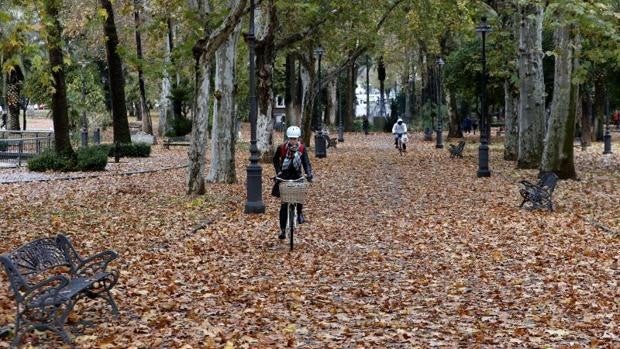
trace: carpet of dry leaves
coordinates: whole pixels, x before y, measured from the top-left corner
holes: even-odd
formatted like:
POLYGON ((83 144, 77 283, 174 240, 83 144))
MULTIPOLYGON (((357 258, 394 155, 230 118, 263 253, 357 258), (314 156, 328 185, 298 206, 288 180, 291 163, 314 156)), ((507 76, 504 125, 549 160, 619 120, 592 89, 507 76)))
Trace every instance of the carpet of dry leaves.
MULTIPOLYGON (((66 232, 83 255, 112 247, 121 257, 113 266, 122 272, 114 293, 122 315, 115 321, 102 302, 80 303, 69 320, 90 319, 95 327, 70 327, 79 348, 264 348, 268 347, 341 348, 473 347, 620 347, 620 144, 614 143, 615 154, 603 156, 600 143, 584 151, 574 148, 580 181, 560 181, 554 195, 556 212, 519 209, 518 180, 535 180, 536 170, 514 170, 514 164, 502 160, 502 144, 491 144, 491 178, 477 179, 477 139, 469 135, 463 159, 450 159, 447 150, 439 150, 416 134, 406 155, 400 158, 387 134, 345 134, 345 140, 324 159, 311 158, 316 174, 305 211, 309 223, 302 225, 294 252, 276 239, 278 201, 269 196, 272 165, 264 164, 263 193, 267 211, 264 215, 244 215, 247 142, 239 145, 237 159, 238 185, 209 184, 206 196, 185 196, 185 180, 186 149, 165 150, 155 146, 152 160, 124 160, 102 176, 69 180, 0 184, 0 252, 8 251, 35 238, 66 232), (173 167, 178 168, 127 176, 118 173, 173 167)), ((3 272, 0 294, 0 324, 13 323, 15 307, 3 272)), ((26 346, 57 348, 63 343, 49 332, 37 332, 26 337, 26 346)), ((0 347, 9 347, 5 338, 0 347)))

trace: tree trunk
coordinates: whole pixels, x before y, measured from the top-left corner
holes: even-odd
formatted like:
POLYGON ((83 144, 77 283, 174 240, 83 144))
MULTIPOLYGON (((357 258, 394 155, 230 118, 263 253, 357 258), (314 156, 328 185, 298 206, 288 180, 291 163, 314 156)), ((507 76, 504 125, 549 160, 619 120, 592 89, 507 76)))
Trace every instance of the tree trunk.
MULTIPOLYGON (((169 130, 169 121, 173 115, 172 104, 168 96, 171 96, 171 82, 167 68, 164 68, 161 84, 161 92, 159 98, 159 121, 158 132, 160 137, 163 137, 169 130)), ((171 19, 169 17, 167 21, 168 25, 168 29, 166 37, 164 60, 164 66, 170 63, 171 59, 171 54, 174 44, 171 19)))
POLYGON ((232 9, 219 28, 212 32, 208 31, 205 37, 198 40, 193 48, 195 79, 195 96, 193 105, 192 136, 188 152, 189 161, 188 168, 188 194, 205 194, 204 172, 205 168, 205 159, 210 103, 210 82, 211 60, 217 51, 228 39, 240 20, 245 8, 246 0, 232 0, 232 9))
POLYGON ((324 125, 328 126, 332 126, 336 125, 337 100, 337 91, 336 84, 338 80, 336 79, 327 84, 326 88, 327 90, 327 96, 328 96, 326 105, 327 109, 326 114, 326 119, 324 125))
POLYGON ((545 117, 545 111, 543 69, 542 33, 543 9, 541 5, 535 4, 529 4, 521 6, 521 22, 519 44, 519 74, 520 82, 519 119, 519 135, 517 168, 539 168, 544 145, 545 117))
POLYGON ((346 79, 346 87, 344 93, 345 103, 344 114, 344 123, 345 131, 349 132, 353 131, 353 127, 355 115, 356 104, 356 97, 355 93, 357 72, 356 64, 352 61, 345 71, 347 72, 346 79))
POLYGON ((106 11, 107 16, 104 25, 104 33, 106 37, 106 51, 111 94, 113 132, 113 138, 114 142, 127 143, 131 143, 130 133, 126 107, 125 92, 125 83, 123 75, 122 64, 121 58, 117 50, 119 43, 115 23, 113 9, 110 0, 100 0, 102 8, 106 11))
POLYGON ((595 73, 594 86, 594 136, 596 141, 603 141, 604 132, 605 110, 605 102, 607 98, 606 83, 606 73, 599 67, 595 73))
POLYGON ((273 90, 273 69, 275 49, 274 42, 275 27, 277 22, 274 0, 268 1, 264 1, 257 7, 256 16, 257 31, 256 34, 257 39, 256 48, 256 71, 257 93, 258 112, 257 117, 257 146, 264 162, 271 162, 273 155, 273 145, 272 134, 274 121, 272 113, 274 97, 273 90))
POLYGON ((545 144, 540 168, 541 172, 555 172, 561 179, 576 178, 573 153, 573 145, 575 126, 575 95, 572 91, 573 84, 571 83, 573 63, 573 52, 574 42, 569 25, 564 24, 557 27, 554 34, 555 48, 555 64, 554 85, 548 129, 545 139, 545 144))
POLYGON ((298 94, 298 84, 295 58, 293 54, 287 54, 286 59, 285 97, 286 111, 286 126, 295 125, 300 125, 300 111, 296 107, 296 101, 299 99, 298 94))
POLYGON ((504 81, 504 126, 505 130, 504 153, 504 160, 511 161, 516 161, 518 158, 518 139, 519 135, 518 122, 518 107, 519 105, 518 96, 515 92, 515 87, 508 79, 504 81))
POLYGON ((592 122, 591 124, 593 107, 592 102, 592 93, 591 89, 588 85, 584 85, 582 89, 583 93, 581 95, 581 105, 582 109, 581 118, 581 145, 583 150, 590 146, 592 142, 592 122))
POLYGON ((300 60, 301 69, 300 69, 302 97, 301 104, 302 116, 301 114, 302 131, 302 135, 305 146, 310 146, 310 141, 312 134, 312 127, 314 123, 314 117, 316 93, 314 86, 315 81, 314 74, 314 60, 311 52, 307 57, 302 57, 300 60))
POLYGON ((140 16, 141 6, 141 0, 134 0, 134 10, 135 28, 136 52, 139 63, 138 68, 138 77, 140 97, 140 101, 137 115, 139 120, 142 120, 142 131, 148 134, 153 134, 152 123, 149 110, 147 106, 143 67, 142 69, 143 62, 143 57, 141 35, 141 20, 140 16))
POLYGON ((458 109, 456 97, 456 92, 447 89, 446 97, 449 108, 449 115, 448 134, 447 139, 456 138, 462 138, 463 134, 460 125, 461 124, 460 120, 461 118, 458 109))
POLYGON ((236 183, 235 160, 235 124, 236 116, 234 113, 235 99, 236 99, 234 86, 235 82, 236 50, 240 29, 238 25, 231 36, 217 51, 215 55, 216 66, 215 81, 215 97, 211 138, 211 164, 207 180, 208 182, 231 183, 236 183))
POLYGON ((24 76, 19 65, 15 65, 10 73, 8 77, 7 94, 7 105, 8 121, 6 126, 8 130, 20 130, 20 123, 19 118, 21 109, 20 106, 21 94, 24 80, 24 76))
POLYGON ((45 22, 49 25, 46 29, 47 31, 47 44, 54 89, 52 96, 52 114, 54 129, 54 134, 55 148, 56 152, 70 156, 74 154, 71 144, 69 134, 69 125, 64 64, 62 48, 62 28, 59 17, 60 7, 60 3, 55 0, 49 0, 45 2, 45 10, 47 17, 45 22))

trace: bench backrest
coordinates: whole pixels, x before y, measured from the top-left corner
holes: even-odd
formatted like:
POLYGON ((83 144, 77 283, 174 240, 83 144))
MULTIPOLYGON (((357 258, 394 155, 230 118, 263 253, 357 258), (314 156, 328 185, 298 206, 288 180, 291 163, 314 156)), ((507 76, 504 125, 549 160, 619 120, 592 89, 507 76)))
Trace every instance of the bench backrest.
POLYGON ((537 184, 540 188, 545 187, 547 188, 549 193, 553 193, 554 190, 557 184, 558 177, 555 173, 551 172, 547 172, 542 175, 542 176, 537 184))
POLYGON ((460 140, 457 146, 457 148, 460 152, 461 151, 463 150, 466 143, 467 142, 460 140))
POLYGON ((17 298, 23 289, 29 289, 41 279, 40 275, 51 269, 63 267, 75 270, 75 259, 80 257, 70 255, 74 251, 68 239, 61 234, 56 237, 42 238, 24 245, 13 251, 0 256, 0 261, 5 268, 12 288, 17 298), (66 249, 70 246, 70 250, 66 249))

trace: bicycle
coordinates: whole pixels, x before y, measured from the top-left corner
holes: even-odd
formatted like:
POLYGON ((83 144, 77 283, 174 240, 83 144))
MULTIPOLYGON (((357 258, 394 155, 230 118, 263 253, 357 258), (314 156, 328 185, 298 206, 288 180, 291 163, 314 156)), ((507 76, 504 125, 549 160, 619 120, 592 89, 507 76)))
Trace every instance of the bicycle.
POLYGON ((290 250, 293 250, 294 240, 294 231, 297 226, 297 205, 304 203, 306 191, 306 177, 302 177, 297 179, 287 180, 276 176, 272 179, 280 181, 279 187, 281 203, 287 203, 287 216, 286 233, 288 234, 289 240, 290 250))
POLYGON ((402 156, 405 151, 406 153, 406 145, 405 145, 408 139, 408 137, 406 133, 404 134, 398 134, 397 141, 397 147, 399 151, 399 154, 402 156))

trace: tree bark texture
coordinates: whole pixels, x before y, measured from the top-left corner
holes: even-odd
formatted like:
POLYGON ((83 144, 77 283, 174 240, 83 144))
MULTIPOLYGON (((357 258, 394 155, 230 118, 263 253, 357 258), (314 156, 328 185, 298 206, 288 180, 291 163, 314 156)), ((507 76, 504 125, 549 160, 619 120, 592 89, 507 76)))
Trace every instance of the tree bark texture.
POLYGON ((171 62, 171 52, 174 45, 171 19, 168 19, 168 30, 165 42, 164 64, 163 75, 161 82, 161 90, 159 98, 159 121, 158 132, 160 137, 165 136, 169 129, 169 121, 173 116, 172 104, 168 96, 171 96, 171 83, 169 74, 167 68, 164 68, 171 62))
POLYGON ((504 160, 511 161, 516 161, 518 158, 518 150, 519 128, 518 119, 519 104, 518 93, 516 92, 516 88, 508 79, 504 81, 504 127, 505 131, 504 152, 504 160))
POLYGON ((19 118, 21 109, 20 106, 21 94, 23 86, 24 76, 19 65, 15 65, 8 75, 8 81, 6 94, 7 98, 7 110, 5 111, 8 115, 8 120, 6 126, 8 130, 20 130, 20 123, 19 118))
POLYGON ((461 124, 460 120, 461 118, 459 114, 458 109, 456 97, 456 93, 448 89, 447 88, 446 99, 448 107, 448 114, 449 118, 448 123, 448 139, 458 138, 462 138, 463 136, 462 130, 460 126, 461 124))
POLYGON ((100 0, 102 8, 106 11, 106 19, 104 25, 104 33, 106 37, 106 51, 111 94, 113 133, 113 138, 114 142, 127 143, 131 143, 130 133, 126 107, 125 90, 125 84, 121 58, 117 50, 119 43, 115 23, 112 4, 110 0, 100 0))
POLYGON ((305 146, 310 146, 310 140, 313 132, 312 128, 313 124, 314 110, 316 101, 315 76, 313 66, 314 68, 314 60, 311 51, 310 54, 306 56, 300 56, 300 63, 301 67, 300 71, 302 96, 301 103, 301 107, 302 113, 301 117, 302 127, 302 135, 305 146))
POLYGON ((138 116, 139 120, 142 120, 142 131, 148 134, 153 134, 152 121, 150 115, 150 111, 147 106, 145 85, 144 80, 144 74, 142 66, 143 62, 143 58, 141 34, 141 23, 140 12, 142 8, 141 5, 141 0, 134 0, 134 15, 136 30, 135 28, 136 51, 139 63, 138 70, 138 77, 140 97, 140 101, 138 111, 138 116))
POLYGON ((344 95, 345 99, 344 120, 345 131, 349 132, 353 131, 354 120, 355 116, 355 107, 356 99, 355 90, 356 86, 357 70, 355 62, 351 61, 350 65, 346 68, 346 86, 344 95))
POLYGON ((521 19, 519 37, 519 72, 520 84, 519 89, 520 93, 519 106, 519 136, 517 168, 539 168, 544 145, 545 117, 545 93, 543 75, 542 27, 543 15, 543 7, 536 4, 526 4, 521 7, 521 19))
POLYGON ((327 108, 326 117, 324 124, 328 126, 332 126, 336 125, 337 115, 337 90, 336 86, 338 80, 337 79, 328 83, 326 87, 328 97, 326 103, 327 108))
POLYGON ((261 2, 256 11, 256 71, 257 93, 258 112, 257 117, 257 146, 264 162, 271 162, 273 155, 273 147, 272 134, 274 121, 272 116, 274 96, 273 89, 273 67, 275 56, 275 28, 277 21, 274 0, 269 0, 261 2))
POLYGON ((592 94, 591 87, 587 85, 582 86, 581 101, 582 112, 581 115, 581 144, 583 151, 589 146, 591 146, 592 140, 592 114, 593 109, 592 98, 592 94))
POLYGON ((46 22, 50 25, 46 27, 47 33, 47 45, 54 87, 54 91, 52 95, 52 114, 54 129, 54 134, 55 148, 56 152, 69 155, 73 155, 73 149, 70 142, 69 131, 67 92, 65 77, 65 71, 62 48, 62 27, 60 21, 61 2, 58 0, 47 0, 45 3, 45 11, 47 14, 46 22))
POLYGON ((557 27, 554 32, 555 50, 555 67, 553 96, 545 141, 545 145, 540 168, 541 172, 555 172, 561 179, 576 178, 573 153, 573 144, 575 128, 575 104, 571 81, 573 64, 573 52, 574 42, 569 25, 564 24, 557 27))
POLYGON ((286 126, 295 125, 300 125, 301 111, 297 108, 298 104, 295 102, 299 99, 298 88, 298 76, 296 68, 296 60, 294 54, 287 54, 286 59, 286 88, 285 100, 286 108, 286 126))
POLYGON ((603 141, 604 132, 605 112, 605 102, 607 98, 606 79, 605 71, 604 73, 599 67, 595 73, 594 84, 594 124, 593 122, 594 130, 594 140, 599 141, 603 141))
POLYGON ((235 98, 235 81, 236 49, 240 30, 240 26, 237 26, 228 40, 216 51, 215 58, 216 67, 215 78, 215 96, 212 128, 211 135, 211 162, 209 172, 207 176, 207 181, 211 182, 228 183, 236 183, 235 160, 235 126, 236 115, 234 114, 235 98))
POLYGON ((206 37, 198 40, 193 48, 193 52, 195 63, 195 89, 194 110, 192 122, 192 137, 188 152, 189 163, 188 168, 188 194, 205 194, 205 182, 204 178, 205 168, 205 158, 211 93, 210 87, 211 63, 216 51, 228 40, 241 18, 245 8, 246 0, 235 0, 235 4, 224 21, 215 31, 208 33, 206 37))

